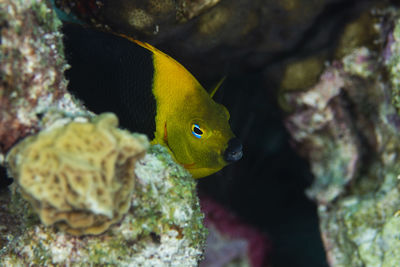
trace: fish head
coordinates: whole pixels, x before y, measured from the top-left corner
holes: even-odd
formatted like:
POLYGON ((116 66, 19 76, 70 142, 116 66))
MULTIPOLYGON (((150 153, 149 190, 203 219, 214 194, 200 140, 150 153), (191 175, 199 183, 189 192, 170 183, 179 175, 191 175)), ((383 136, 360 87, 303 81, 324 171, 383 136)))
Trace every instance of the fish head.
POLYGON ((184 105, 181 106, 179 111, 175 112, 175 116, 168 119, 166 127, 166 132, 168 140, 168 146, 177 161, 181 164, 191 173, 194 178, 201 178, 212 174, 218 171, 228 164, 239 160, 242 156, 242 146, 238 138, 236 138, 231 129, 229 122, 230 115, 227 109, 222 105, 215 102, 208 96, 203 101, 201 97, 188 97, 184 105))

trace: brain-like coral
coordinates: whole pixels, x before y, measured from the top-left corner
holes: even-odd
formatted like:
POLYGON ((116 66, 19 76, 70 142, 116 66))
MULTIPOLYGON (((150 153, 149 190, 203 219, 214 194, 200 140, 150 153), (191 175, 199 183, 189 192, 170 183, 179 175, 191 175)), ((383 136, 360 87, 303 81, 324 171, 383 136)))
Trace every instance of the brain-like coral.
POLYGON ((20 188, 22 194, 33 206, 38 213, 43 223, 47 225, 55 224, 60 228, 74 235, 93 234, 99 234, 103 232, 112 224, 120 220, 124 214, 128 211, 135 180, 134 170, 136 161, 144 155, 148 142, 144 137, 134 136, 128 132, 117 128, 118 121, 115 115, 110 113, 105 113, 90 122, 71 122, 63 126, 43 131, 37 135, 29 137, 13 148, 7 159, 13 176, 20 188))

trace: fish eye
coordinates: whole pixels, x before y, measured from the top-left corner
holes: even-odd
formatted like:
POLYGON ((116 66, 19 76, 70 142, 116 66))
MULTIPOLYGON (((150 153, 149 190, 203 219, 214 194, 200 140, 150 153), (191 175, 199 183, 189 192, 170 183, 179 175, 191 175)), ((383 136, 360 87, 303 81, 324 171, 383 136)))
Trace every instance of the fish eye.
POLYGON ((192 133, 195 137, 200 139, 200 137, 201 139, 204 133, 203 131, 198 124, 194 123, 193 125, 192 123, 191 131, 192 129, 192 133))

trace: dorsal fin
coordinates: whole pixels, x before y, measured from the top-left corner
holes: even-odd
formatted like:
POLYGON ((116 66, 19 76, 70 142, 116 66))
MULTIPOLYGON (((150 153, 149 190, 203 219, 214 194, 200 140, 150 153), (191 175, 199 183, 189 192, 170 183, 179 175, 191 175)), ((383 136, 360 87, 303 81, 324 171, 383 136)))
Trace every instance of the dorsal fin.
POLYGON ((226 77, 225 75, 217 84, 214 89, 210 92, 210 97, 213 98, 213 97, 217 91, 221 86, 224 81, 225 81, 226 77))

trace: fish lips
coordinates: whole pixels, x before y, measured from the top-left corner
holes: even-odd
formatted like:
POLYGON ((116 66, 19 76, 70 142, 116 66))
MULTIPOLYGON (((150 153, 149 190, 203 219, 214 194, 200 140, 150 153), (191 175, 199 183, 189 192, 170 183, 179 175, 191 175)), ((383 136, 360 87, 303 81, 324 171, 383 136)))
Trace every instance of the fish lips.
POLYGON ((238 138, 234 137, 228 141, 228 146, 225 151, 224 154, 224 160, 229 163, 232 163, 237 161, 241 159, 243 155, 243 147, 241 142, 238 138))

